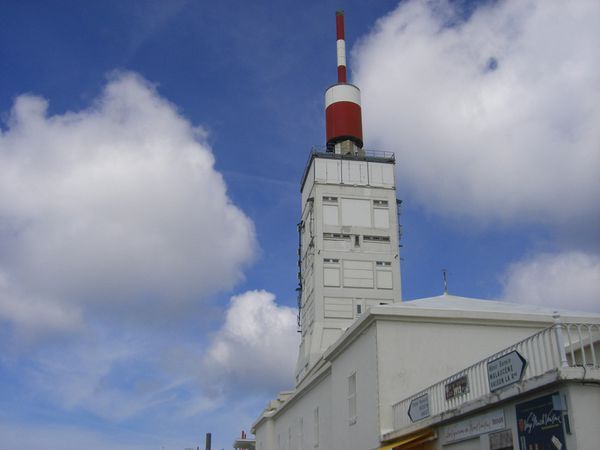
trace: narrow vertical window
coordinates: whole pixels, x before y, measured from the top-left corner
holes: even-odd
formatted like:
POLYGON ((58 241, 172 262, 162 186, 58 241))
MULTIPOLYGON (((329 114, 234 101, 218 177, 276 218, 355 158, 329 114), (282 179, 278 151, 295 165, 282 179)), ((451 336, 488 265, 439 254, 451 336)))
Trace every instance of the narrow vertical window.
POLYGON ((356 371, 348 377, 348 411, 349 425, 355 424, 357 419, 356 398, 356 371))
POLYGON ((319 447, 319 409, 318 407, 314 409, 313 419, 314 417, 314 448, 319 447))
POLYGON ((298 449, 300 450, 304 450, 304 424, 303 417, 299 417, 299 438, 298 449))

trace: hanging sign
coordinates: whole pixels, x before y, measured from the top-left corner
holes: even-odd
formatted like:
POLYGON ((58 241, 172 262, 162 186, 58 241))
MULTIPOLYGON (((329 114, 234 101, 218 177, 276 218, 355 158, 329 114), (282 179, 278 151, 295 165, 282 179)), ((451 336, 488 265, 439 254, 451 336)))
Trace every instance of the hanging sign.
POLYGON ((450 400, 454 398, 465 394, 469 392, 468 376, 466 375, 461 376, 461 377, 450 382, 445 385, 445 396, 446 400, 450 400))
POLYGON ((515 350, 509 353, 487 363, 488 378, 490 391, 493 392, 518 382, 521 380, 527 363, 526 359, 524 358, 515 350))
POLYGON ((411 421, 414 422, 424 419, 430 415, 429 406, 429 397, 427 393, 423 395, 412 400, 409 407, 408 411, 408 415, 411 421))

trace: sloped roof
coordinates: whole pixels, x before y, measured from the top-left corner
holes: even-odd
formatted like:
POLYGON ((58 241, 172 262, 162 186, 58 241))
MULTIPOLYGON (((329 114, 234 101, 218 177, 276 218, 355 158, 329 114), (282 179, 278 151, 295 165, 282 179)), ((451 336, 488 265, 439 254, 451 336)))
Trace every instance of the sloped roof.
POLYGON ((594 313, 553 308, 536 305, 494 300, 490 300, 471 298, 446 294, 438 296, 405 301, 400 304, 404 307, 423 308, 441 310, 445 310, 481 312, 516 313, 521 313, 547 315, 551 316, 557 313, 562 316, 577 317, 598 317, 600 314, 594 313))

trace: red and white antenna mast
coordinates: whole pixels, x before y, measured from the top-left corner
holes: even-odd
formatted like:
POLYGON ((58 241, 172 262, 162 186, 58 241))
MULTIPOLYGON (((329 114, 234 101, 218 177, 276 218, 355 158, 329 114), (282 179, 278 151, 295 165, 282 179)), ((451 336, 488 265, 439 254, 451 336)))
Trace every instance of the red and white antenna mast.
POLYGON ((362 125, 360 95, 360 90, 354 85, 347 83, 344 19, 344 11, 336 11, 337 65, 338 82, 326 90, 325 95, 327 149, 336 153, 355 153, 363 147, 362 125))
POLYGON ((346 64, 345 36, 344 25, 344 15, 343 11, 336 11, 336 28, 337 50, 337 65, 338 83, 347 83, 346 64))

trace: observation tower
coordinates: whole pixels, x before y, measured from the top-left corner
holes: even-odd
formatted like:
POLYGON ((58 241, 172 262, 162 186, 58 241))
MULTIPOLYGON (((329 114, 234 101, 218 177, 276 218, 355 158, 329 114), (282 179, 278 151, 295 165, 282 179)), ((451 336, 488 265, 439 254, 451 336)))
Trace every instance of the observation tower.
POLYGON ((344 19, 343 12, 337 11, 336 17, 337 65, 337 82, 325 91, 326 141, 324 148, 311 151, 301 182, 302 213, 298 228, 299 233, 298 270, 299 277, 298 298, 299 315, 298 320, 301 341, 296 373, 296 385, 300 384, 332 343, 369 307, 401 302, 398 208, 395 185, 394 154, 363 149, 362 117, 359 88, 347 82, 344 19))

